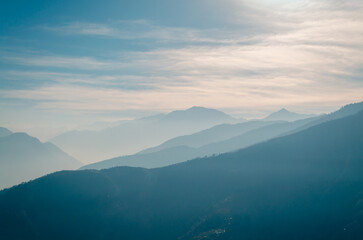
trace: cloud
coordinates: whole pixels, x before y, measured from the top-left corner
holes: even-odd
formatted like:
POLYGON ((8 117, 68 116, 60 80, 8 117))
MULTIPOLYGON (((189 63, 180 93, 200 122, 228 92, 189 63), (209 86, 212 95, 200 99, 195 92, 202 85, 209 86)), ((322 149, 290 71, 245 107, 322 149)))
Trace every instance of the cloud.
POLYGON ((108 62, 97 60, 91 57, 73 57, 51 56, 40 56, 32 57, 24 56, 22 57, 3 57, 6 61, 15 63, 21 65, 48 67, 67 68, 92 70, 96 69, 108 69, 118 67, 108 62))
POLYGON ((298 80, 292 83, 290 79, 271 79, 267 82, 259 79, 253 79, 243 81, 239 78, 229 79, 226 82, 219 78, 215 79, 210 79, 196 82, 192 85, 165 86, 161 88, 151 90, 147 89, 142 91, 126 91, 122 89, 108 88, 97 88, 64 84, 65 85, 56 85, 44 86, 36 89, 20 90, 0 90, 1 97, 11 99, 20 99, 37 101, 36 109, 55 111, 59 110, 66 111, 74 111, 80 114, 87 112, 104 112, 126 110, 139 110, 152 109, 165 111, 165 110, 186 108, 195 105, 200 105, 217 108, 246 109, 274 109, 280 106, 291 106, 300 107, 308 105, 312 106, 318 103, 321 105, 328 104, 338 104, 342 102, 360 100, 363 87, 354 88, 347 86, 338 88, 325 85, 316 85, 312 86, 307 83, 303 84, 298 80))
MULTIPOLYGON (((179 27, 173 27, 157 25, 148 20, 122 20, 103 24, 86 22, 72 22, 64 25, 56 26, 40 26, 37 28, 63 35, 74 35, 95 36, 127 40, 142 39, 150 39, 158 41, 162 43, 168 42, 185 43, 193 44, 197 43, 214 44, 220 44, 243 43, 254 39, 253 34, 257 28, 256 23, 244 25, 243 35, 235 32, 235 29, 227 29, 213 28, 203 29, 179 27)), ((258 29, 260 34, 262 29, 258 29)), ((266 26, 264 29, 267 30, 266 26)), ((271 25, 269 29, 271 30, 271 25)))
POLYGON ((92 35, 108 37, 122 39, 158 39, 180 41, 202 41, 201 37, 198 34, 197 30, 182 28, 162 27, 154 25, 147 21, 143 20, 139 20, 135 21, 117 21, 110 24, 99 24, 83 22, 74 22, 61 26, 53 27, 47 26, 43 26, 42 29, 52 31, 60 34, 75 35, 92 35))
POLYGON ((168 110, 199 105, 211 107, 235 109, 275 109, 283 106, 302 109, 306 111, 320 105, 325 105, 330 107, 361 100, 363 89, 362 74, 363 52, 363 18, 362 3, 355 1, 343 3, 336 1, 300 1, 286 2, 281 6, 274 5, 271 1, 265 1, 267 5, 249 3, 249 15, 245 16, 246 10, 242 11, 240 18, 235 18, 236 24, 243 20, 258 21, 259 31, 252 31, 246 34, 245 26, 223 29, 196 29, 156 26, 147 21, 122 21, 110 24, 76 23, 47 29, 61 34, 110 37, 118 39, 155 39, 166 41, 177 41, 186 43, 176 47, 170 46, 156 47, 147 51, 113 51, 106 60, 101 60, 96 57, 42 56, 26 56, 6 57, 7 61, 32 67, 55 67, 69 69, 76 73, 42 71, 10 72, 7 76, 30 76, 34 78, 52 79, 51 83, 40 85, 32 89, 0 90, 2 98, 37 100, 36 107, 42 109, 57 109, 73 111, 112 111, 128 109, 142 109, 168 110), (77 70, 89 70, 88 74, 76 72, 77 70))
POLYGON ((92 88, 114 88, 121 89, 125 91, 152 89, 158 87, 155 83, 160 81, 160 78, 153 78, 134 75, 112 75, 102 74, 104 75, 96 74, 65 73, 61 72, 31 71, 11 70, 13 71, 0 71, 0 74, 4 80, 13 81, 22 81, 26 80, 29 84, 30 88, 36 86, 66 85, 65 84, 71 85, 86 86, 92 88))

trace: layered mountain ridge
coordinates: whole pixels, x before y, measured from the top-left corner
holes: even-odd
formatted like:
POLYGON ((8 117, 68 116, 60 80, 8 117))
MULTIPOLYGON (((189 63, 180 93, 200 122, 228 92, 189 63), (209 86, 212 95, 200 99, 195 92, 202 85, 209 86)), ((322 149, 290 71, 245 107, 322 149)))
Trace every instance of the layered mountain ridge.
POLYGON ((278 121, 251 121, 235 124, 223 124, 189 135, 181 136, 171 139, 156 147, 145 149, 137 154, 118 157, 83 166, 82 169, 102 169, 119 166, 143 167, 148 168, 161 167, 189 160, 194 158, 233 151, 280 136, 303 130, 315 125, 354 114, 363 109, 363 103, 350 104, 330 114, 290 122, 278 121))
POLYGON ((0 189, 13 186, 22 182, 31 180, 56 171, 69 169, 70 170, 79 168, 82 164, 78 161, 64 152, 52 143, 42 143, 36 138, 32 137, 25 133, 12 133, 2 137, 0 137, 0 189))
POLYGON ((98 161, 113 157, 122 155, 133 154, 147 148, 160 144, 168 139, 182 135, 194 133, 222 123, 235 123, 243 120, 237 120, 226 114, 217 110, 198 107, 193 107, 186 110, 174 111, 165 115, 163 114, 152 117, 144 118, 126 122, 126 123, 99 131, 75 131, 66 133, 50 140, 68 153, 80 160, 86 163, 98 161))
POLYGON ((291 135, 283 136, 231 153, 222 154, 214 157, 202 158, 162 168, 150 169, 121 167, 104 170, 65 171, 56 173, 16 187, 0 192, 0 237, 6 239, 77 239, 81 238, 94 239, 212 239, 231 240, 244 238, 251 239, 360 239, 363 234, 363 199, 361 193, 363 189, 363 111, 354 115, 322 123, 291 135))

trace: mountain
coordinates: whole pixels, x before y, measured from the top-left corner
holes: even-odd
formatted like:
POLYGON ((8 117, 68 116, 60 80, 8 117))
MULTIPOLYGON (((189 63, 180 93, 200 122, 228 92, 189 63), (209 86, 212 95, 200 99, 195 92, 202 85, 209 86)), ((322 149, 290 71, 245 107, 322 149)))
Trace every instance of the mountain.
POLYGON ((318 117, 313 121, 305 125, 290 132, 291 133, 297 132, 308 128, 322 123, 342 118, 353 115, 363 110, 363 100, 362 102, 354 103, 346 105, 340 108, 340 109, 329 114, 326 114, 318 117))
POLYGON ((0 127, 0 137, 4 137, 9 135, 13 133, 9 130, 3 127, 0 127))
POLYGON ((237 150, 243 148, 277 137, 294 133, 318 124, 354 114, 360 109, 363 110, 363 103, 350 104, 330 114, 291 122, 274 122, 252 121, 236 124, 223 124, 189 135, 177 137, 167 141, 159 146, 147 149, 142 151, 137 154, 113 158, 83 166, 81 169, 104 169, 119 166, 125 166, 151 168, 161 167, 193 159, 199 157, 208 156, 237 150))
POLYGON ((263 142, 282 135, 287 134, 294 130, 306 125, 313 121, 316 118, 311 118, 307 119, 299 120, 292 122, 281 122, 265 126, 249 131, 245 133, 220 142, 213 143, 202 146, 199 150, 204 153, 211 153, 218 154, 233 151, 247 147, 258 143, 263 142))
POLYGON ((254 144, 268 140, 288 132, 305 125, 315 118, 291 122, 272 122, 254 121, 233 125, 220 125, 207 130, 202 131, 198 133, 186 136, 175 138, 157 147, 145 150, 137 154, 118 157, 106 160, 83 166, 81 169, 104 169, 119 166, 125 166, 151 168, 160 167, 182 162, 196 158, 233 151, 250 146, 254 144), (190 146, 195 146, 202 142, 209 143, 197 148, 190 146), (217 139, 222 139, 228 135, 233 137, 217 142, 217 139), (189 140, 190 144, 186 141, 189 140), (220 131, 225 130, 225 132, 220 131), (238 135, 238 133, 243 133, 238 135))
POLYGON ((64 171, 49 175, 28 183, 0 192, 0 239, 7 239, 159 239, 218 239, 222 240, 253 239, 360 239, 363 235, 363 111, 352 116, 324 123, 294 134, 278 138, 235 152, 207 158, 203 158, 163 168, 151 169, 121 167, 104 170, 64 171))
POLYGON ((193 134, 175 137, 165 142, 158 146, 141 151, 140 153, 146 153, 155 152, 160 150, 178 146, 186 146, 196 148, 212 143, 217 142, 228 139, 232 137, 237 136, 252 130, 258 128, 276 123, 277 122, 257 121, 250 121, 241 123, 233 124, 224 124, 218 125, 213 127, 193 134))
POLYGON ((52 139, 51 141, 68 153, 82 161, 88 163, 110 158, 117 156, 133 154, 142 150, 159 144, 171 138, 182 135, 189 134, 203 130, 219 124, 236 122, 236 120, 222 112, 212 109, 208 109, 200 107, 195 107, 181 111, 175 111, 165 115, 159 115, 127 122, 118 126, 109 128, 99 131, 75 131, 66 133, 52 139))
POLYGON ((205 122, 209 125, 213 125, 217 122, 233 122, 236 120, 223 112, 213 109, 206 108, 202 107, 195 106, 186 110, 180 110, 174 111, 168 114, 164 117, 163 116, 162 121, 166 121, 166 122, 170 121, 183 122, 199 122, 202 120, 207 121, 205 122))
POLYGON ((284 108, 280 110, 269 115, 262 120, 269 121, 294 121, 309 118, 314 117, 317 115, 309 114, 311 115, 305 114, 300 114, 288 111, 288 110, 284 108))
POLYGON ((68 155, 51 143, 41 143, 39 140, 24 133, 14 133, 0 138, 0 189, 13 186, 22 182, 31 180, 56 171, 68 169, 78 169, 82 164, 68 155))
POLYGON ((163 167, 177 163, 183 162, 189 160, 206 155, 206 154, 201 153, 198 149, 186 146, 176 146, 172 147, 153 152, 141 153, 137 154, 118 157, 86 165, 81 167, 80 170, 89 169, 104 169, 121 166, 152 168, 163 167))

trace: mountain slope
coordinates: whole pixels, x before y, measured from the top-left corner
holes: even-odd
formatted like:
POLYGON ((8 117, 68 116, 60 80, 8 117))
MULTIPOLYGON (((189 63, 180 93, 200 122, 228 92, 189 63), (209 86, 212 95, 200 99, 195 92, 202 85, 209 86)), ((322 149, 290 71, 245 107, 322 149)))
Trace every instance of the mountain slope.
POLYGON ((141 167, 148 168, 162 167, 200 157, 223 153, 233 151, 250 146, 257 143, 265 141, 289 132, 306 124, 314 120, 314 118, 291 122, 270 122, 254 121, 233 125, 220 125, 210 129, 191 135, 173 139, 155 148, 147 149, 137 154, 127 156, 123 156, 102 161, 84 166, 80 169, 104 169, 112 167, 121 166, 141 167), (189 147, 197 142, 200 143, 200 138, 205 142, 213 142, 198 148, 189 147), (238 134, 239 131, 243 134, 218 142, 214 141, 220 139, 224 136, 238 134), (176 143, 182 144, 185 143, 185 145, 174 146, 166 149, 167 143, 176 145, 176 143), (227 130, 227 133, 219 135, 220 130, 227 130), (186 140, 191 139, 191 143, 188 147, 186 140), (210 138, 205 138, 206 134, 210 138), (234 132, 228 133, 228 130, 234 132), (157 149, 162 149, 157 151, 157 149))
POLYGON ((0 127, 0 137, 4 137, 9 135, 13 133, 9 130, 3 127, 0 127))
POLYGON ((189 134, 203 130, 219 124, 235 122, 236 120, 222 112, 215 110, 198 107, 194 107, 183 111, 175 111, 165 115, 158 115, 155 117, 140 119, 128 122, 115 127, 109 128, 99 131, 79 131, 69 132, 52 139, 51 141, 68 153, 80 160, 88 163, 123 155, 133 154, 146 148, 157 145, 171 138, 182 135, 189 134))
POLYGON ((275 139, 232 153, 223 154, 215 157, 199 159, 163 168, 149 169, 120 167, 99 171, 92 170, 69 172, 59 172, 8 190, 0 192, 0 237, 4 239, 77 239, 219 239, 224 240, 247 239, 360 239, 363 235, 363 124, 363 111, 356 115, 328 122, 291 135, 275 139))
POLYGON ((0 137, 0 189, 18 184, 24 181, 28 181, 35 178, 40 177, 46 174, 61 170, 70 169, 75 169, 81 166, 82 164, 68 155, 51 143, 41 143, 39 140, 24 133, 15 133, 4 137, 0 137))
POLYGON ((305 119, 292 122, 282 122, 269 125, 249 131, 241 135, 233 137, 229 139, 222 141, 214 143, 208 144, 200 148, 199 150, 204 153, 213 153, 217 154, 222 153, 233 151, 243 148, 277 137, 281 135, 286 134, 311 122, 316 118, 308 118, 310 119, 305 119))
POLYGON ((278 112, 271 115, 269 115, 276 119, 283 119, 283 116, 278 116, 280 112, 286 113, 292 116, 292 118, 285 118, 286 122, 294 118, 299 118, 293 123, 288 123, 273 121, 269 122, 257 121, 250 121, 231 125, 229 124, 220 125, 189 135, 181 136, 171 139, 156 147, 143 150, 139 153, 146 153, 153 152, 172 147, 181 146, 187 146, 195 148, 201 148, 202 154, 206 154, 221 153, 231 151, 264 141, 283 134, 288 134, 300 131, 319 124, 344 117, 356 114, 358 112, 363 110, 363 102, 350 104, 343 107, 338 110, 326 115, 317 116, 313 115, 296 114, 283 109, 278 112), (272 125, 269 127, 266 125, 272 125), (251 131, 255 129, 257 131, 251 131))
POLYGON ((234 119, 230 116, 218 110, 201 107, 194 106, 186 110, 177 110, 170 113, 161 119, 166 122, 171 121, 180 121, 182 122, 187 121, 194 122, 198 122, 202 119, 207 122, 208 126, 210 124, 215 124, 215 122, 234 121, 234 119))
POLYGON ((118 157, 86 165, 81 167, 80 170, 89 169, 104 169, 121 166, 138 167, 149 168, 164 167, 173 164, 182 162, 199 157, 204 156, 203 154, 201 155, 198 149, 185 146, 176 146, 154 152, 142 153, 131 155, 118 157))
POLYGON ((269 125, 276 123, 277 122, 257 121, 250 121, 236 124, 224 124, 218 125, 208 129, 189 135, 179 136, 171 139, 158 146, 141 151, 140 153, 146 153, 155 152, 160 150, 178 146, 186 146, 196 148, 212 143, 221 141, 243 134, 247 132, 264 126, 269 125))
POLYGON ((291 133, 297 132, 308 128, 322 123, 338 119, 353 115, 363 110, 363 101, 361 102, 346 105, 340 108, 340 109, 329 114, 324 115, 317 117, 317 119, 303 126, 292 131, 291 133))
POLYGON ((315 115, 310 114, 300 114, 288 111, 288 110, 284 108, 276 112, 272 113, 263 119, 263 120, 268 121, 294 121, 308 118, 315 117, 315 115))
POLYGON ((183 136, 174 138, 156 147, 147 149, 137 154, 129 156, 123 156, 102 161, 92 164, 83 166, 82 169, 102 169, 119 166, 143 167, 148 168, 161 167, 192 159, 198 157, 202 157, 207 155, 218 154, 233 151, 250 146, 254 144, 268 140, 279 136, 286 135, 303 130, 315 125, 354 114, 363 109, 363 103, 357 103, 355 104, 350 104, 330 114, 317 117, 300 120, 293 122, 274 122, 252 121, 231 125, 219 125, 191 135, 183 136), (229 136, 230 138, 223 140, 229 136), (148 154, 154 152, 156 154, 148 154), (202 145, 201 147, 195 147, 202 145))

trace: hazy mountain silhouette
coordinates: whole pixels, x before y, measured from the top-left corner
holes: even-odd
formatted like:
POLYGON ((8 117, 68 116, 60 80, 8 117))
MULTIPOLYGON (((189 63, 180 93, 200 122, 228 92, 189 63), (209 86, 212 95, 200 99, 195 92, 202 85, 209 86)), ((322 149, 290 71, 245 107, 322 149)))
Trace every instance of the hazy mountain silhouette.
POLYGON ((186 146, 176 146, 172 147, 153 152, 135 154, 133 155, 123 156, 110 159, 86 165, 79 169, 104 169, 121 166, 152 168, 168 166, 169 165, 182 162, 206 155, 206 154, 199 152, 198 149, 186 146))
POLYGON ((329 114, 322 115, 318 117, 315 121, 310 122, 310 123, 303 126, 292 131, 291 133, 297 132, 308 128, 325 122, 338 119, 352 115, 353 115, 363 110, 363 100, 362 102, 349 104, 342 107, 338 110, 329 114))
POLYGON ((200 107, 194 107, 183 111, 175 111, 165 115, 160 114, 152 117, 140 119, 128 122, 115 127, 108 128, 100 131, 75 131, 66 133, 52 139, 51 141, 68 153, 80 160, 84 162, 92 162, 122 155, 133 154, 142 150, 159 144, 171 138, 182 135, 189 134, 223 123, 228 123, 235 122, 236 120, 222 112, 212 109, 208 109, 200 107))
POLYGON ((327 115, 300 120, 293 122, 273 122, 253 121, 231 125, 227 124, 219 125, 193 134, 174 138, 156 147, 147 149, 133 155, 122 156, 106 160, 83 166, 81 169, 104 169, 119 166, 125 166, 151 168, 161 167, 193 159, 193 158, 206 156, 234 151, 277 137, 297 132, 312 126, 335 119, 354 114, 360 109, 363 110, 363 104, 360 103, 356 104, 350 104, 341 108, 337 111, 327 115))
POLYGON ((4 137, 9 135, 13 133, 9 130, 3 127, 0 127, 0 137, 4 137))
POLYGON ((262 120, 271 121, 294 121, 309 118, 314 117, 317 115, 311 114, 300 114, 289 111, 287 109, 283 108, 282 109, 269 115, 262 120))
POLYGON ((290 132, 313 121, 316 118, 308 118, 310 119, 305 119, 292 122, 282 122, 269 125, 249 131, 245 133, 226 140, 215 143, 208 144, 200 148, 199 150, 204 153, 212 153, 216 154, 220 153, 224 153, 237 150, 243 148, 265 141, 266 141, 279 136, 290 132))
POLYGON ((314 119, 307 119, 294 122, 272 122, 254 121, 233 125, 220 125, 204 131, 191 135, 173 139, 165 143, 175 143, 186 144, 184 145, 176 145, 168 148, 163 144, 158 147, 149 149, 133 155, 114 158, 87 165, 84 166, 80 169, 104 169, 119 166, 141 167, 148 168, 162 167, 173 164, 193 159, 194 158, 201 157, 233 151, 250 146, 254 144, 268 140, 288 132, 305 125, 314 119), (213 136, 219 136, 220 130, 234 130, 234 133, 243 132, 239 135, 222 141, 216 142, 213 140, 213 136), (205 139, 205 142, 213 142, 198 148, 189 147, 205 139), (185 140, 189 140, 193 144, 188 144, 185 140), (159 148, 161 150, 155 150, 159 148))
POLYGON ((226 119, 231 118, 230 116, 220 111, 214 109, 210 109, 202 107, 195 106, 185 110, 177 110, 170 113, 163 117, 163 120, 187 121, 199 120, 200 118, 204 118, 204 119, 209 116, 214 116, 212 117, 216 119, 220 118, 222 121, 226 119))
POLYGON ((28 181, 56 171, 70 169, 78 169, 82 164, 68 155, 51 143, 41 143, 39 140, 24 133, 15 133, 0 138, 0 189, 18 184, 24 181, 28 181))
POLYGON ((58 172, 25 184, 0 192, 0 239, 159 239, 218 239, 223 240, 254 239, 360 239, 363 235, 363 123, 363 111, 352 116, 324 123, 294 134, 278 138, 235 152, 212 157, 199 159, 163 168, 149 169, 121 167, 98 171, 94 170, 58 172))
POLYGON ((189 135, 179 136, 171 139, 165 142, 158 146, 141 151, 140 153, 146 153, 155 152, 160 150, 169 148, 177 146, 187 146, 191 147, 196 148, 212 143, 217 142, 228 139, 232 137, 240 135, 254 129, 273 124, 277 122, 257 121, 249 121, 241 123, 233 124, 224 124, 218 125, 208 129, 189 135))

